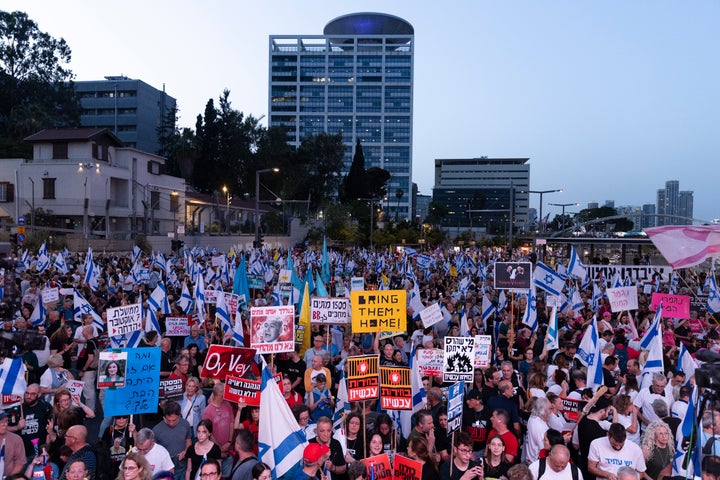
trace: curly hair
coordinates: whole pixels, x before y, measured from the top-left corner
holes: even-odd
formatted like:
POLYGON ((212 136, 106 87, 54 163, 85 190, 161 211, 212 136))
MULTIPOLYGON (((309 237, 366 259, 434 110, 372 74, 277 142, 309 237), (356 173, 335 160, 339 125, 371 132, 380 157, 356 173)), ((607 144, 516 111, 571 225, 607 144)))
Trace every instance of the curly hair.
POLYGON ((648 425, 641 439, 641 447, 647 452, 647 456, 646 460, 650 458, 655 454, 656 444, 656 436, 657 430, 663 428, 667 430, 669 434, 669 438, 668 443, 670 450, 669 458, 672 459, 675 452, 675 445, 673 433, 670 430, 669 426, 663 420, 656 420, 648 425))

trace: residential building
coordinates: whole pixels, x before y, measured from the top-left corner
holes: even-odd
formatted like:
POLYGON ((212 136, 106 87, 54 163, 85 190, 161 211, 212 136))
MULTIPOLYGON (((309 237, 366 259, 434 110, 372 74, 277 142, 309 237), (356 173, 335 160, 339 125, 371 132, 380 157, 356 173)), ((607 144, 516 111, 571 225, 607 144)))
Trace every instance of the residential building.
POLYGON ((642 211, 641 228, 647 228, 656 226, 656 205, 652 203, 645 203, 642 207, 642 211))
POLYGON ((670 180, 665 182, 665 188, 657 190, 657 212, 658 216, 657 221, 657 226, 670 225, 677 225, 692 224, 693 212, 693 191, 679 191, 679 181, 675 180, 670 180))
POLYGON ((412 154, 414 29, 407 21, 391 15, 380 13, 352 13, 334 19, 326 25, 322 35, 272 35, 269 39, 269 127, 285 126, 289 144, 297 148, 305 137, 319 133, 340 134, 346 147, 343 173, 347 173, 351 166, 356 139, 361 140, 366 168, 379 167, 391 172, 387 190, 392 199, 388 212, 392 218, 412 219, 412 154), (394 201, 397 190, 404 192, 399 202, 394 201))
POLYGON ((693 191, 680 191, 678 197, 678 215, 686 218, 679 219, 678 224, 691 225, 693 216, 693 191))

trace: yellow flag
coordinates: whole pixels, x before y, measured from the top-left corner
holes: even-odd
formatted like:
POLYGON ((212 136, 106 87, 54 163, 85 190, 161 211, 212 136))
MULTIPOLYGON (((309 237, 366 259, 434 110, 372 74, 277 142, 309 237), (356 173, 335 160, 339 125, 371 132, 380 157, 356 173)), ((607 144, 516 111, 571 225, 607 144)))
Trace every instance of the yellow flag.
POLYGON ((301 344, 300 357, 302 358, 307 350, 311 347, 311 336, 310 313, 310 297, 308 283, 306 282, 304 286, 303 298, 300 313, 299 322, 299 326, 303 331, 303 335, 301 344))

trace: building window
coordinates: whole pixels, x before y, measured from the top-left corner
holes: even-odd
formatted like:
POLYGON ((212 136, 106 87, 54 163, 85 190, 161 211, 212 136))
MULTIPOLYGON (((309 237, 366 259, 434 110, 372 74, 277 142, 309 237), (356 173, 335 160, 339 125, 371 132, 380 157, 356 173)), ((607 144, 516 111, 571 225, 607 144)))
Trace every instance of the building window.
POLYGON ((0 202, 5 203, 14 201, 14 185, 10 183, 6 182, 0 182, 0 202))
POLYGON ((43 178, 43 199, 56 199, 55 192, 55 184, 56 178, 43 178))
POLYGON ((156 191, 151 191, 150 201, 151 203, 151 209, 155 210, 159 210, 160 198, 160 192, 156 191))
POLYGON ((53 159, 68 159, 68 143, 53 143, 53 159))

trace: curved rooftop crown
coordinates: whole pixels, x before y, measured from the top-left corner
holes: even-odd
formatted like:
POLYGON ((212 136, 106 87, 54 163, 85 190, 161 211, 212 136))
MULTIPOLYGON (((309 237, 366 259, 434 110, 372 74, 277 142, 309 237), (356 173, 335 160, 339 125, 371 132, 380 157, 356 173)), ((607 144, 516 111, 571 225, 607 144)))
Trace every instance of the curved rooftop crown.
POLYGON ((330 21, 324 28, 324 35, 414 35, 414 30, 411 24, 401 18, 392 15, 380 13, 364 12, 366 13, 354 13, 341 16, 330 21))

